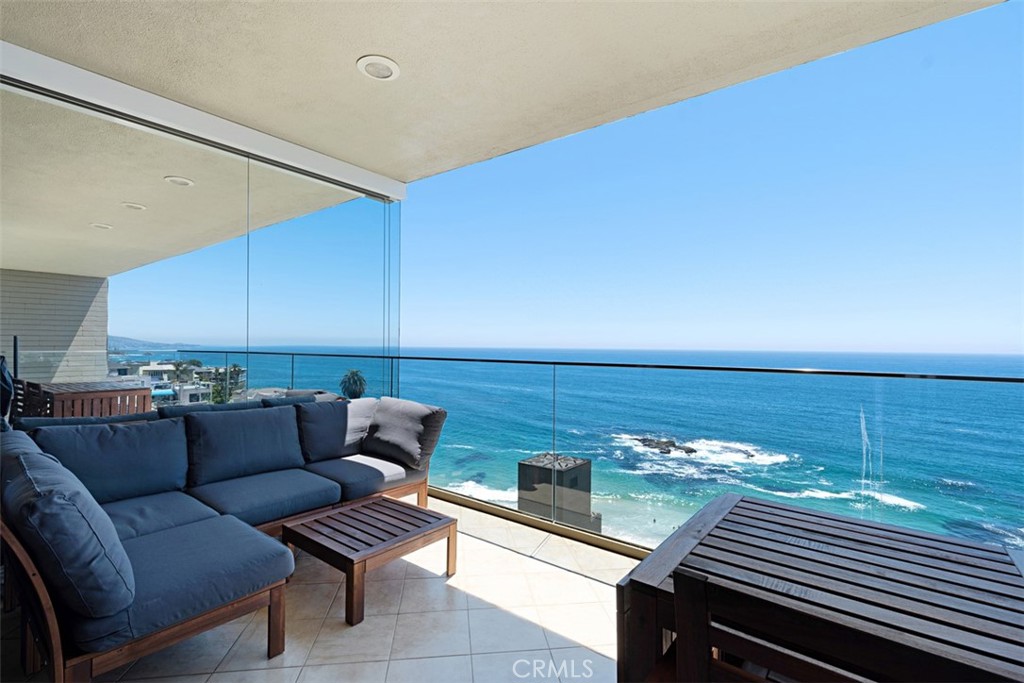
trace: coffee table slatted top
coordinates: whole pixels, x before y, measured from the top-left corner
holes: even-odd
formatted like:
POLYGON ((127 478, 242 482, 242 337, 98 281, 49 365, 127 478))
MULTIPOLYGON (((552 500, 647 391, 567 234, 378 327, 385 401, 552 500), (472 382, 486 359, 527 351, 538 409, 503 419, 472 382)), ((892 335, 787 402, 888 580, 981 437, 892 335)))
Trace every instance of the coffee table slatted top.
POLYGON ((446 527, 452 523, 451 517, 382 497, 350 504, 330 513, 319 515, 307 521, 298 523, 304 528, 304 534, 326 548, 334 550, 351 562, 357 562, 371 554, 376 554, 402 542, 439 528, 446 527))

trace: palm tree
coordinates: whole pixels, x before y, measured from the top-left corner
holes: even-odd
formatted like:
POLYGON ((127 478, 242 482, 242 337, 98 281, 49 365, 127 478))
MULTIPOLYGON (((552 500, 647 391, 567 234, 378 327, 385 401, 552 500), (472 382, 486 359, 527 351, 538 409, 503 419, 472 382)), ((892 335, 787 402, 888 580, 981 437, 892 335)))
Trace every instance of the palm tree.
POLYGON ((342 391, 345 396, 350 399, 356 399, 361 397, 366 391, 366 379, 358 369, 351 369, 344 375, 339 384, 342 391))
POLYGON ((181 383, 191 379, 194 368, 202 367, 203 363, 197 359, 190 359, 183 361, 173 361, 172 363, 175 381, 181 383))

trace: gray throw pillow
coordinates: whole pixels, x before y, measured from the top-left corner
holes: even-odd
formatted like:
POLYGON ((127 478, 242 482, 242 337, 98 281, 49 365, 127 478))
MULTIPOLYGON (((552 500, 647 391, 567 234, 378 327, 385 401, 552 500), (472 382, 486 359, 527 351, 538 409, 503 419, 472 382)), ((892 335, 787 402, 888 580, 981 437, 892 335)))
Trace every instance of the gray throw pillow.
POLYGON ((424 470, 436 446, 447 414, 444 409, 407 400, 382 397, 375 413, 368 433, 363 442, 363 453, 378 455, 399 462, 418 470, 424 470))
POLYGON ((47 583, 53 588, 65 606, 83 616, 95 618, 109 617, 129 607, 135 598, 135 580, 132 567, 111 520, 77 477, 50 455, 22 450, 16 453, 6 452, 2 458, 2 503, 4 515, 27 548, 47 583))
POLYGON ((303 455, 308 461, 312 462, 356 454, 360 452, 363 440, 369 430, 378 402, 376 398, 362 398, 349 401, 317 402, 297 405, 303 455))

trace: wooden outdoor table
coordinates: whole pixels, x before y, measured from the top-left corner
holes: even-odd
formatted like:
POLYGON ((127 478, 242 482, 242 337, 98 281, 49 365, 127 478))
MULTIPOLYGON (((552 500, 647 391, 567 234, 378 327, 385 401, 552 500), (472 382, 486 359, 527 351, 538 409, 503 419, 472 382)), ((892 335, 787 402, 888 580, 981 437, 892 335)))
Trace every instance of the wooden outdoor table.
POLYGON ((41 384, 42 390, 53 396, 53 417, 80 417, 126 415, 150 411, 152 398, 150 387, 134 386, 122 382, 100 381, 91 382, 65 382, 41 384))
MULTIPOLYGON (((730 494, 714 499, 618 583, 619 681, 644 680, 650 676, 670 639, 662 631, 679 632, 677 678, 691 680, 719 679, 721 662, 711 660, 709 647, 737 641, 735 631, 769 642, 771 647, 735 645, 773 660, 780 670, 808 654, 829 664, 823 669, 798 663, 812 680, 894 680, 913 681, 1024 680, 1024 563, 1019 551, 730 494), (829 673, 831 664, 852 676, 829 673)), ((761 661, 771 670, 773 661, 761 661)))
POLYGON ((386 497, 374 497, 284 524, 282 531, 282 541, 297 547, 346 573, 346 622, 351 625, 359 624, 364 618, 364 573, 436 541, 447 539, 447 574, 452 577, 456 570, 456 520, 440 513, 386 497))

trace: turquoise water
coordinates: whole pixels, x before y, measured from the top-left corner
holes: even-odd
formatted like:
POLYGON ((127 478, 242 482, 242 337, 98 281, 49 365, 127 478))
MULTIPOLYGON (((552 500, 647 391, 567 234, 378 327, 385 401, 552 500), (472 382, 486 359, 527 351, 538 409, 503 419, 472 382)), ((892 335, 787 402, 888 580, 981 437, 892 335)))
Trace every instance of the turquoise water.
MULTIPOLYGON (((444 406, 450 414, 431 467, 431 483, 500 504, 516 506, 517 461, 548 450, 592 460, 593 510, 603 515, 603 533, 650 546, 660 541, 710 499, 724 492, 736 492, 927 530, 1024 548, 1024 384, 641 369, 559 367, 461 362, 402 361, 399 392, 404 397, 444 406), (673 440, 675 448, 651 448, 640 442, 647 438, 673 440)), ((1024 358, 1017 356, 976 356, 690 352, 403 349, 403 355, 838 369, 1024 377, 1024 358)), ((233 356, 228 360, 248 367, 249 385, 334 388, 348 367, 359 367, 369 379, 370 394, 384 391, 385 363, 350 359, 296 358, 294 369, 288 356, 233 356)), ((223 364, 224 354, 199 357, 209 364, 223 364)), ((320 348, 296 351, 342 351, 320 348)))

